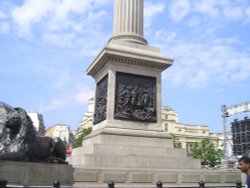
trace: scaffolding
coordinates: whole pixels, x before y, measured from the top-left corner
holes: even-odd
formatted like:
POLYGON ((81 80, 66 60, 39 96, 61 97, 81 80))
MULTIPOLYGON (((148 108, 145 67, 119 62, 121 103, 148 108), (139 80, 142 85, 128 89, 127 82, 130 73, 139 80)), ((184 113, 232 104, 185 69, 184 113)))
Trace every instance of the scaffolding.
POLYGON ((223 123, 224 136, 223 145, 223 160, 221 161, 226 162, 231 156, 226 155, 228 154, 228 153, 226 145, 227 142, 231 143, 230 142, 227 136, 227 131, 226 127, 227 123, 227 118, 232 116, 244 113, 250 112, 250 100, 249 102, 245 102, 240 104, 234 105, 227 107, 226 105, 222 105, 221 107, 223 123))

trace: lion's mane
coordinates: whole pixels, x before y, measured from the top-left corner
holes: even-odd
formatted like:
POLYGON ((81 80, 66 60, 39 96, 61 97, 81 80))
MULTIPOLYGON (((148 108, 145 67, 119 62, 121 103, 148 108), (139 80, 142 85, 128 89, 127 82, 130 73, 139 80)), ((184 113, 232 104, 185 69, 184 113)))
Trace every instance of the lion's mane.
POLYGON ((20 108, 15 108, 7 114, 6 121, 3 133, 0 136, 0 160, 13 160, 24 161, 43 162, 64 163, 68 163, 65 161, 66 157, 66 149, 64 144, 61 139, 57 138, 53 139, 49 137, 39 136, 36 131, 33 125, 32 121, 24 109, 20 108))

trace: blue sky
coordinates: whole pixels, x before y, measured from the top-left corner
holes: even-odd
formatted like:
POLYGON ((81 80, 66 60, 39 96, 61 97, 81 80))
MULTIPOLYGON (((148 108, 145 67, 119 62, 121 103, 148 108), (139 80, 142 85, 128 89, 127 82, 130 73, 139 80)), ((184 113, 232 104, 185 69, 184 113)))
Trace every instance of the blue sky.
MULTIPOLYGON (((59 123, 68 123, 73 131, 82 119, 83 112, 87 111, 87 100, 94 95, 95 83, 93 78, 86 75, 85 71, 97 54, 105 45, 112 34, 113 6, 113 0, 45 0, 41 1, 33 0, 14 0, 10 1, 0 1, 0 96, 0 100, 13 106, 19 106, 34 113, 40 111, 43 115, 46 127, 59 123)), ((223 130, 220 107, 224 104, 228 106, 250 101, 250 95, 250 0, 144 0, 144 35, 150 46, 159 47, 163 54, 174 59, 174 65, 162 73, 162 88, 163 105, 172 107, 178 114, 180 123, 199 125, 208 125, 211 132, 219 132, 223 130)), ((232 119, 237 117, 229 117, 229 123, 232 119)))

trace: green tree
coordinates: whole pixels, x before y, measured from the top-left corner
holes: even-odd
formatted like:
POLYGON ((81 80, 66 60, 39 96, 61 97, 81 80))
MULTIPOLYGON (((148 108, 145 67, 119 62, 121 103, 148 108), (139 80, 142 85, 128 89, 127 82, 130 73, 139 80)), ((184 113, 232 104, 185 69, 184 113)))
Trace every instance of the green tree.
POLYGON ((179 139, 180 138, 178 138, 173 134, 171 134, 171 135, 173 139, 173 144, 174 148, 182 148, 182 144, 179 139))
POLYGON ((213 166, 215 162, 220 160, 222 156, 222 150, 218 149, 216 149, 213 143, 207 138, 205 139, 204 139, 199 143, 195 143, 195 145, 191 150, 191 154, 194 158, 199 159, 200 159, 202 163, 209 164, 209 166, 213 166))
POLYGON ((87 128, 83 129, 79 136, 76 138, 73 144, 73 148, 76 148, 82 146, 82 142, 85 136, 89 135, 91 133, 92 129, 92 127, 87 128))

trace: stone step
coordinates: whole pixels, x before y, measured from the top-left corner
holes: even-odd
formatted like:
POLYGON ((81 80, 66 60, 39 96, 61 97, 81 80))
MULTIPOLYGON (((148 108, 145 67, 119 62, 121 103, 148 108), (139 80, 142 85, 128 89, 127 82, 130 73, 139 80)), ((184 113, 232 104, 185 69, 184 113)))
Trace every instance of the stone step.
MULTIPOLYGON (((117 132, 112 132, 112 134, 101 134, 93 133, 92 135, 88 135, 87 139, 86 139, 82 142, 82 146, 90 145, 91 144, 98 143, 114 145, 123 145, 138 146, 142 146, 163 147, 167 147, 169 148, 173 147, 173 143, 171 138, 169 137, 167 133, 152 133, 148 131, 132 131, 122 132, 125 130, 121 131, 120 136, 117 132), (131 135, 128 134, 131 133, 131 135)), ((106 130, 104 131, 108 131, 110 130, 106 130)))
POLYGON ((73 156, 87 154, 107 155, 111 155, 140 156, 154 156, 163 157, 161 156, 170 157, 175 157, 182 158, 188 156, 186 155, 186 151, 185 149, 160 147, 138 146, 118 145, 97 144, 94 144, 90 145, 86 145, 83 147, 74 149, 72 154, 73 156))
POLYGON ((151 157, 145 156, 147 157, 139 156, 124 156, 104 155, 100 155, 86 154, 83 156, 76 156, 74 157, 74 161, 70 161, 74 164, 82 165, 87 166, 113 167, 128 167, 135 168, 159 168, 180 169, 199 169, 200 167, 200 160, 195 159, 187 157, 188 158, 168 157, 169 158, 163 157, 151 157))

